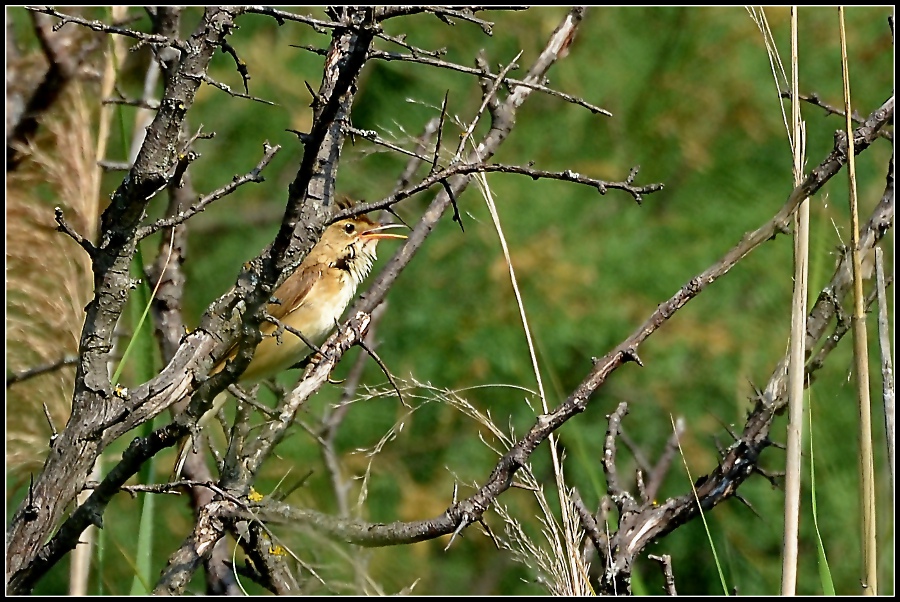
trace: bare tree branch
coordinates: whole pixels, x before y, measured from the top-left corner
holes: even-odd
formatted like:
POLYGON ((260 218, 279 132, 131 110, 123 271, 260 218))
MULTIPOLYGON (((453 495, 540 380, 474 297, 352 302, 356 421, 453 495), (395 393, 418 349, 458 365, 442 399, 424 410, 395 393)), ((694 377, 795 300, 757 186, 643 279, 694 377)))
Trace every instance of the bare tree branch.
MULTIPOLYGON (((420 541, 456 532, 462 527, 478 521, 493 501, 512 484, 514 474, 528 459, 541 442, 572 417, 584 411, 592 393, 623 363, 635 360, 637 346, 709 284, 728 271, 739 259, 770 238, 790 216, 800 199, 812 195, 846 163, 846 138, 839 137, 831 154, 816 167, 790 195, 784 207, 762 227, 749 234, 719 261, 687 284, 670 300, 660 305, 656 312, 634 333, 603 358, 595 361, 594 368, 569 398, 548 414, 540 416, 534 426, 501 458, 484 484, 469 498, 454 502, 441 516, 427 520, 379 524, 343 520, 268 502, 258 507, 261 517, 308 523, 338 539, 364 546, 395 545, 420 541)), ((696 516, 697 508, 693 492, 667 500, 664 504, 639 507, 617 482, 613 473, 610 493, 625 515, 620 521, 619 536, 637 539, 621 540, 618 546, 629 553, 615 559, 617 570, 610 573, 610 591, 623 591, 630 581, 630 568, 633 557, 649 543, 696 516)), ((760 453, 769 443, 766 435, 769 422, 780 405, 767 393, 748 421, 741 440, 732 445, 719 467, 710 475, 702 477, 696 492, 705 507, 711 507, 734 495, 739 484, 753 473, 760 453)), ((893 99, 874 112, 854 134, 860 151, 876 140, 878 130, 892 117, 893 99)), ((878 226, 883 220, 876 211, 866 230, 884 233, 878 226)), ((860 239, 868 245, 874 244, 876 237, 864 235, 860 239)), ((777 368, 773 379, 781 378, 777 368)))
POLYGON ((88 20, 76 15, 64 14, 51 7, 25 7, 29 10, 59 18, 60 22, 53 26, 53 30, 57 31, 67 24, 72 23, 100 32, 125 36, 135 39, 142 43, 161 47, 172 46, 187 52, 184 41, 162 35, 148 34, 114 25, 110 25, 97 20, 88 20))
POLYGON ((64 367, 76 364, 78 360, 78 356, 64 356, 58 360, 37 366, 21 371, 8 374, 6 378, 6 387, 8 388, 12 385, 46 373, 54 371, 64 367))
MULTIPOLYGON (((304 524, 339 540, 367 547, 403 544, 462 533, 473 522, 488 527, 484 517, 545 439, 586 408, 592 396, 620 366, 632 360, 642 366, 637 348, 686 304, 763 243, 784 231, 799 201, 820 189, 846 163, 847 134, 837 134, 833 151, 798 186, 775 215, 685 285, 607 355, 599 359, 563 402, 538 418, 530 429, 507 447, 491 472, 467 499, 454 498, 444 513, 434 518, 385 524, 351 519, 335 438, 347 405, 342 405, 324 419, 322 433, 306 425, 321 447, 338 503, 339 517, 293 507, 278 499, 261 499, 251 489, 261 469, 296 421, 297 413, 326 381, 345 352, 356 344, 367 348, 373 322, 385 309, 383 298, 449 206, 460 216, 458 199, 476 174, 505 173, 586 185, 604 194, 610 189, 623 191, 639 203, 663 184, 636 185, 637 166, 620 182, 608 182, 573 172, 490 162, 515 126, 518 109, 536 90, 606 115, 606 110, 548 87, 545 74, 568 52, 585 9, 571 8, 523 79, 507 78, 515 60, 494 75, 482 56, 474 69, 441 60, 442 51, 425 51, 381 30, 386 20, 425 12, 451 26, 460 21, 473 24, 490 36, 495 24, 474 15, 488 7, 341 7, 326 8, 327 21, 268 7, 206 8, 188 38, 178 38, 177 18, 165 9, 147 9, 155 26, 152 34, 39 7, 30 7, 47 59, 71 76, 82 55, 61 53, 50 34, 67 25, 138 40, 136 47, 151 45, 166 77, 161 102, 139 101, 157 112, 141 149, 103 215, 98 240, 87 240, 57 212, 57 225, 91 257, 96 294, 87 307, 78 360, 72 419, 53 441, 47 463, 8 525, 7 592, 25 594, 76 544, 87 525, 101 525, 106 508, 117 492, 172 493, 175 487, 190 487, 198 521, 193 531, 170 557, 154 593, 182 594, 198 567, 207 566, 209 594, 238 591, 225 555, 226 534, 232 534, 253 560, 252 577, 274 593, 298 593, 302 584, 266 523, 304 524), (182 308, 185 223, 247 182, 257 182, 279 148, 265 145, 263 158, 252 171, 198 199, 190 186, 195 137, 186 132, 186 118, 202 81, 249 99, 249 71, 228 38, 245 12, 302 24, 331 36, 325 57, 320 88, 314 91, 310 132, 296 132, 304 150, 288 190, 280 227, 271 244, 244 265, 232 288, 208 306, 197 328, 187 334, 183 328, 182 308), (127 485, 145 462, 192 431, 217 394, 236 381, 254 355, 273 290, 297 268, 329 223, 372 210, 394 211, 396 204, 437 185, 442 187, 403 245, 344 321, 307 364, 299 382, 270 409, 240 395, 228 452, 217 454, 217 476, 201 461, 186 473, 192 478, 176 484, 127 485), (369 59, 406 61, 478 76, 482 106, 466 124, 456 157, 441 167, 441 135, 448 102, 411 151, 351 125, 351 111, 362 71, 369 59), (153 307, 165 368, 155 377, 128 390, 111 384, 107 364, 112 358, 114 329, 134 282, 128 272, 138 241, 162 230, 160 257, 147 275, 161 282, 153 307), (333 201, 343 142, 349 133, 411 159, 393 194, 380 200, 340 211, 333 201), (179 411, 171 423, 131 442, 116 466, 99 483, 87 482, 88 470, 105 447, 176 404, 179 411), (217 48, 233 57, 246 90, 244 95, 212 80, 207 70, 217 48), (147 220, 149 202, 165 188, 170 196, 166 218, 147 220), (210 376, 211 367, 236 343, 238 352, 222 371, 210 376), (407 49, 409 53, 388 53, 372 47, 378 38, 407 49), (85 502, 72 510, 72 502, 83 489, 93 490, 85 502), (491 119, 487 133, 479 139, 474 135, 483 117, 491 119), (432 169, 421 180, 414 176, 423 163, 432 169), (256 411, 267 415, 260 425, 256 411)), ((637 500, 616 466, 616 449, 628 408, 623 402, 609 417, 602 462, 609 498, 618 508, 618 530, 604 533, 575 490, 572 498, 584 529, 603 562, 597 592, 629 592, 633 560, 653 541, 698 516, 697 499, 692 492, 657 504, 656 497, 676 449, 668 443, 654 466, 643 458, 637 477, 637 500)), ((696 483, 700 504, 706 510, 728 499, 759 466, 759 455, 767 446, 772 417, 783 406, 783 364, 779 364, 735 443, 723 451, 719 466, 696 483)), ((839 314, 846 286, 844 259, 807 318, 807 337, 819 341, 832 317, 839 314)), ((891 162, 889 186, 860 238, 864 250, 872 249, 893 224, 893 170, 891 162)), ((852 133, 857 154, 873 142, 893 119, 893 96, 852 133)), ((811 375, 835 346, 828 344, 809 360, 806 371, 811 375)), ((675 593, 670 558, 661 557, 668 592, 675 593)), ((355 390, 364 354, 346 389, 355 390)), ((7 376, 7 386, 29 375, 7 376)), ((839 319, 833 338, 840 338, 843 326, 839 319)))
POLYGON ((136 232, 137 239, 142 239, 164 228, 169 228, 185 222, 196 214, 205 210, 209 204, 230 194, 239 187, 249 182, 258 183, 265 181, 261 173, 268 165, 280 149, 280 145, 271 146, 264 142, 264 156, 253 170, 241 176, 235 176, 232 181, 218 189, 204 196, 194 203, 170 217, 163 218, 147 226, 141 228, 136 232))
MULTIPOLYGON (((35 576, 25 574, 40 548, 68 505, 82 488, 86 476, 101 450, 101 429, 120 413, 121 403, 109 380, 107 361, 111 350, 114 326, 122 310, 131 283, 128 272, 137 240, 133 236, 143 216, 150 198, 167 183, 167 173, 176 164, 175 149, 183 118, 193 99, 198 83, 182 77, 174 77, 168 82, 158 111, 133 168, 115 194, 102 219, 97 253, 92 257, 96 287, 94 299, 88 304, 81 343, 82 356, 76 375, 76 390, 69 425, 55 442, 54 448, 34 486, 35 506, 39 509, 37 517, 25 516, 23 506, 15 513, 7 532, 8 549, 7 582, 10 592, 28 592, 35 576)), ((224 36, 238 11, 207 9, 180 63, 180 73, 201 71, 206 68, 215 49, 216 36, 224 36)))

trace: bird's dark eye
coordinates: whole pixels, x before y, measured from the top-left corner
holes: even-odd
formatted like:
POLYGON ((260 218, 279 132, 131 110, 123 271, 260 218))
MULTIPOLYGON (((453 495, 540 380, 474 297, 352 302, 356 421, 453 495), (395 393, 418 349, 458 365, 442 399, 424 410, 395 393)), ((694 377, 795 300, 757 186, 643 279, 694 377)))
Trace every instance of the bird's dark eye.
POLYGON ((348 224, 345 224, 343 230, 344 228, 345 233, 350 234, 354 233, 355 229, 356 229, 355 224, 351 223, 347 223, 348 224))

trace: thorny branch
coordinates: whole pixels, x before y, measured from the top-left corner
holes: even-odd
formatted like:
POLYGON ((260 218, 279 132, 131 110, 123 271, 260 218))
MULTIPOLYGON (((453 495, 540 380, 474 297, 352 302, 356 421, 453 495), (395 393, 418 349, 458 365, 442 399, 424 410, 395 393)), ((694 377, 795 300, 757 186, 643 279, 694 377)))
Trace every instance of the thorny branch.
POLYGON ((263 157, 253 170, 241 176, 236 176, 232 181, 218 189, 204 196, 185 209, 170 217, 160 219, 150 225, 140 228, 135 234, 141 240, 163 228, 169 228, 183 223, 198 213, 204 211, 209 204, 230 194, 239 187, 249 182, 260 183, 266 179, 260 174, 268 165, 280 149, 280 145, 271 146, 265 142, 263 157))
POLYGON ((78 360, 78 356, 69 356, 67 355, 57 360, 17 372, 7 373, 6 382, 6 387, 8 388, 15 383, 22 382, 31 378, 69 366, 74 365, 78 360))
MULTIPOLYGON (((349 107, 350 98, 346 93, 363 62, 368 43, 361 34, 367 30, 348 29, 334 39, 336 60, 327 64, 337 67, 317 96, 317 118, 311 131, 303 140, 306 152, 297 177, 290 187, 290 198, 282 228, 273 244, 261 258, 250 263, 247 276, 242 275, 233 291, 218 301, 209 311, 208 316, 227 314, 221 310, 235 299, 246 299, 248 317, 262 309, 269 298, 257 292, 276 285, 280 275, 300 262, 303 250, 315 242, 314 234, 324 227, 326 221, 314 204, 302 203, 316 178, 322 179, 321 167, 334 166, 337 155, 331 151, 316 160, 314 151, 330 136, 335 140, 331 148, 340 148, 340 106, 349 107), (313 209, 307 214, 301 208, 313 209), (341 56, 351 59, 344 63, 341 56)), ((258 322, 252 319, 245 322, 243 340, 249 342, 225 371, 200 384, 186 419, 179 419, 138 446, 92 495, 45 548, 40 565, 33 566, 14 585, 24 592, 59 555, 73 546, 81 529, 102 512, 112 492, 117 490, 147 456, 172 443, 188 432, 191 418, 199 416, 215 394, 231 381, 249 360, 254 337, 258 340, 258 322)), ((123 412, 90 423, 110 441, 192 391, 192 385, 176 376, 196 357, 215 357, 216 350, 228 347, 227 338, 215 343, 207 334, 218 330, 222 321, 204 317, 199 328, 185 338, 166 369, 153 381, 129 391, 123 412), (156 402, 148 393, 155 390, 156 402), (165 388, 156 383, 172 383, 165 388)), ((272 422, 247 447, 240 470, 225 474, 221 484, 223 490, 246 492, 250 478, 284 433, 298 407, 324 380, 342 350, 323 346, 327 361, 312 369, 285 402, 279 419, 272 422)), ((505 102, 506 111, 481 145, 480 158, 487 158, 512 129, 514 111, 532 90, 520 85, 505 102)), ((556 43, 539 61, 529 77, 539 79, 552 63, 561 46, 556 43)), ((218 540, 224 532, 212 523, 212 538, 185 543, 193 551, 204 542, 218 540)), ((343 12, 335 17, 346 21, 361 17, 360 23, 366 23, 366 13, 343 12)), ((354 343, 353 333, 364 333, 365 325, 340 331, 351 337, 342 339, 348 346, 354 343)), ((180 70, 184 82, 199 83, 189 75, 200 72, 195 65, 180 70)), ((457 192, 466 186, 468 177, 457 175, 453 187, 457 192)), ((574 27, 580 19, 581 11, 575 10, 565 26, 574 27)), ((328 175, 324 180, 325 192, 315 192, 316 198, 328 198, 328 175)), ((169 109, 165 95, 160 105, 160 115, 169 109)), ((132 171, 144 168, 140 154, 132 171)), ((161 187, 161 183, 147 187, 151 195, 161 187)), ((104 233, 115 222, 104 219, 104 233)), ((558 32, 565 39, 570 39, 571 31, 558 32)), ((201 559, 203 554, 188 554, 192 558, 201 559)), ((367 314, 361 313, 357 319, 367 320, 367 314)))
MULTIPOLYGON (((428 66, 445 69, 479 77, 486 77, 483 70, 441 60, 426 53, 419 51, 407 54, 377 50, 373 50, 370 54, 370 58, 382 60, 386 62, 399 61, 422 64, 428 66)), ((589 110, 593 113, 612 116, 611 112, 580 98, 532 81, 521 80, 503 75, 500 81, 507 87, 523 86, 550 96, 556 97, 589 110)), ((324 54, 321 48, 309 45, 297 45, 296 47, 318 54, 324 54)))
POLYGON ((206 73, 200 74, 187 74, 186 77, 192 78, 204 82, 225 92, 233 97, 251 100, 266 105, 275 106, 274 102, 261 98, 253 96, 248 93, 237 92, 231 89, 231 87, 226 84, 217 81, 212 78, 206 73))
MULTIPOLYGON (((786 405, 786 357, 775 369, 764 392, 756 400, 756 405, 745 424, 743 434, 728 448, 715 471, 697 479, 697 496, 704 509, 708 509, 737 494, 737 487, 752 474, 761 471, 758 466, 759 454, 771 444, 768 435, 774 415, 786 405)), ((649 544, 697 515, 698 509, 693 491, 659 505, 647 500, 641 508, 625 509, 620 518, 618 531, 613 535, 610 547, 616 555, 603 566, 613 567, 604 572, 599 589, 606 593, 630 591, 631 566, 637 555, 649 544)), ((825 336, 827 324, 839 305, 835 300, 842 299, 849 291, 850 269, 845 255, 811 311, 807 320, 807 345, 811 350, 825 336)), ((893 221, 893 191, 885 194, 868 222, 861 229, 860 244, 865 253, 873 253, 875 246, 893 221)), ((847 137, 837 137, 833 153, 811 173, 800 187, 820 188, 846 161, 847 137)), ((853 132, 855 140, 867 145, 874 141, 880 128, 892 118, 894 101, 892 97, 853 132)), ((765 230, 775 232, 774 226, 789 205, 796 205, 793 193, 788 203, 765 230)), ((609 495, 630 498, 629 494, 617 484, 609 495)), ((757 232, 744 237, 742 244, 754 240, 757 232)), ((733 249, 717 266, 727 265, 728 256, 735 254, 733 249)), ((888 189, 892 189, 892 173, 888 173, 888 189)), ((807 364, 807 372, 813 369, 812 364, 807 364)), ((652 318, 646 323, 647 327, 654 323, 652 318)))
MULTIPOLYGON (((617 369, 627 361, 637 361, 636 347, 692 298, 725 273, 741 258, 772 237, 787 220, 801 199, 811 195, 839 171, 846 161, 846 138, 838 138, 833 152, 791 193, 785 206, 762 227, 749 234, 718 262, 686 285, 671 299, 665 303, 634 333, 603 358, 596 361, 592 372, 567 400, 547 415, 542 415, 528 433, 502 457, 485 483, 473 496, 453 503, 442 516, 427 520, 379 524, 356 521, 347 522, 310 511, 292 509, 284 505, 261 502, 255 510, 262 516, 274 519, 304 522, 338 539, 364 546, 395 545, 425 540, 456 532, 463 526, 477 522, 493 501, 511 485, 514 474, 527 460, 540 443, 569 419, 585 409, 591 395, 617 369)), ((656 506, 651 499, 640 506, 615 478, 614 465, 606 468, 608 477, 612 477, 610 493, 623 515, 617 537, 641 536, 638 541, 620 539, 619 549, 628 551, 611 560, 614 567, 605 584, 612 591, 624 592, 630 588, 630 569, 632 560, 647 544, 691 519, 698 512, 693 492, 656 506)), ((711 507, 734 495, 739 484, 754 472, 760 452, 768 445, 768 427, 774 414, 783 404, 783 382, 781 392, 774 391, 784 370, 776 369, 767 391, 748 421, 741 439, 732 445, 718 468, 711 474, 700 478, 697 492, 705 508, 711 507)), ((870 116, 854 133, 859 153, 877 138, 879 129, 892 118, 893 103, 891 99, 870 116)), ((869 250, 885 232, 884 224, 892 220, 893 197, 879 208, 867 225, 861 240, 869 250)), ((840 266, 829 290, 843 277, 840 266)), ((808 330, 808 336, 819 337, 821 332, 808 330)), ((818 303, 811 312, 811 316, 822 309, 818 303)), ((616 416, 624 414, 625 408, 621 407, 616 416)), ((816 322, 810 317, 808 328, 816 322)))
MULTIPOLYGON (((112 346, 114 327, 121 313, 131 282, 128 272, 136 243, 134 234, 143 217, 150 198, 166 185, 166 175, 177 163, 174 151, 184 116, 192 103, 197 84, 176 76, 168 81, 159 110, 131 171, 114 195, 102 218, 99 239, 92 255, 96 297, 87 306, 80 347, 82 354, 76 373, 76 385, 71 418, 67 427, 53 443, 54 452, 49 455, 43 471, 34 484, 30 507, 38 510, 35 514, 23 506, 14 515, 7 532, 8 553, 7 584, 10 592, 26 592, 40 575, 32 570, 38 552, 68 505, 81 490, 86 477, 103 447, 104 426, 121 420, 122 399, 109 381, 107 363, 112 346)), ((179 73, 205 69, 213 53, 217 36, 223 36, 240 10, 232 11, 208 8, 191 38, 190 51, 184 53, 179 64, 179 73)))
MULTIPOLYGON (((370 46, 380 36, 379 21, 419 10, 405 7, 329 10, 330 22, 311 19, 266 7, 208 8, 189 40, 147 34, 38 7, 32 10, 60 18, 57 28, 70 24, 137 39, 140 44, 177 48, 181 53, 140 154, 104 214, 100 239, 92 255, 98 291, 88 308, 71 425, 53 445, 53 453, 26 504, 18 510, 8 530, 8 591, 23 594, 75 544, 86 525, 100 523, 107 504, 145 461, 189 432, 195 420, 250 361, 270 291, 297 266, 327 224, 345 215, 330 206, 336 169, 358 75, 367 58, 379 58, 370 46), (245 11, 303 23, 319 30, 334 30, 322 86, 316 96, 314 127, 302 137, 305 152, 290 193, 281 228, 271 246, 247 265, 232 290, 211 305, 197 330, 175 342, 169 330, 170 362, 158 377, 126 393, 112 389, 105 367, 111 348, 112 330, 131 282, 126 273, 138 239, 162 228, 176 227, 234 188, 226 186, 170 218, 142 226, 148 201, 171 183, 179 161, 174 150, 186 115, 215 48, 225 48, 236 17, 245 11), (67 505, 85 485, 86 472, 105 445, 189 395, 194 395, 189 412, 148 437, 135 439, 119 463, 94 489, 90 498, 49 537, 67 505), (209 379, 204 378, 214 359, 238 338, 242 349, 228 369, 209 379), (72 474, 56 490, 50 481, 65 473, 72 474)), ((322 357, 308 366, 301 381, 277 408, 277 415, 250 439, 241 420, 234 432, 241 456, 230 455, 214 496, 205 499, 196 529, 171 558, 156 591, 179 594, 198 566, 228 530, 242 533, 269 520, 306 521, 335 537, 366 546, 393 545, 455 533, 480 520, 491 503, 511 485, 514 475, 544 439, 587 406, 590 397, 623 362, 638 361, 637 346, 690 300, 762 242, 782 230, 798 201, 819 189, 846 161, 846 141, 837 140, 834 152, 811 173, 772 220, 747 236, 719 262, 691 281, 652 315, 636 332, 600 361, 565 402, 539 420, 500 460, 482 487, 467 499, 456 501, 436 519, 382 525, 336 518, 271 501, 249 504, 245 500, 256 472, 288 430, 299 407, 323 384, 341 355, 364 336, 372 313, 443 213, 477 173, 498 172, 557 179, 592 186, 602 193, 611 188, 625 191, 637 201, 662 185, 634 186, 635 168, 624 182, 610 183, 577 174, 487 163, 514 127, 516 111, 533 91, 548 92, 599 112, 603 110, 544 87, 544 74, 563 55, 584 13, 577 7, 570 12, 524 80, 499 79, 511 89, 502 101, 494 88, 488 96, 492 128, 461 162, 434 172, 425 179, 356 212, 384 209, 438 183, 444 187, 389 265, 350 314, 355 327, 343 326, 322 347, 322 357)), ((742 434, 699 490, 703 504, 711 507, 730 496, 751 471, 767 441, 768 424, 779 405, 778 370, 742 434)), ((690 519, 697 511, 692 495, 670 500, 658 507, 637 504, 614 477, 608 487, 623 516, 616 538, 643 519, 642 540, 622 545, 636 554, 648 542, 690 519)), ((893 114, 893 97, 854 132, 857 152, 863 151, 893 114)), ((492 24, 472 16, 475 9, 440 8, 431 11, 443 20, 461 19, 475 23, 489 33, 492 24)), ((610 579, 621 591, 628 586, 630 558, 616 557, 610 579)), ((873 246, 887 228, 882 217, 862 243, 873 246)), ((282 592, 292 588, 288 581, 269 576, 269 587, 282 592)), ((245 181, 253 181, 272 156, 267 155, 245 181)), ((832 285, 832 296, 840 297, 839 283, 832 285)), ((623 419, 624 407, 613 416, 623 419)), ((614 463, 606 468, 615 477, 614 463)), ((889 206, 892 224, 893 194, 889 206)))
MULTIPOLYGON (((589 397, 613 371, 629 360, 638 361, 637 346, 686 303, 753 249, 782 229, 799 200, 815 192, 842 167, 846 160, 846 143, 838 139, 833 153, 817 167, 791 195, 782 210, 763 227, 749 234, 717 264, 693 280, 666 303, 633 335, 603 359, 596 362, 594 370, 569 399, 554 411, 542 417, 526 436, 501 459, 487 481, 475 495, 455 503, 441 516, 435 519, 383 525, 354 521, 346 522, 309 511, 296 510, 284 505, 263 503, 257 510, 263 516, 307 522, 337 538, 365 546, 393 545, 417 541, 457 532, 466 525, 478 521, 493 500, 509 486, 516 471, 544 439, 567 420, 584 409, 589 397)), ((699 493, 705 504, 713 505, 733 494, 741 480, 751 473, 764 442, 751 447, 743 440, 732 447, 721 471, 706 478, 699 493), (724 468, 730 462, 730 471, 724 468)), ((390 281, 409 259, 409 255, 417 246, 417 231, 436 219, 450 203, 449 194, 433 203, 433 207, 414 230, 409 240, 376 282, 365 302, 356 306, 360 309, 377 305, 379 286, 390 281)), ((653 528, 642 531, 642 545, 631 545, 627 548, 637 553, 648 542, 689 519, 697 511, 688 498, 680 498, 654 510, 653 528)), ((894 104, 890 100, 854 132, 858 152, 873 141, 878 131, 891 117, 894 104)), ((629 587, 630 559, 616 558, 618 570, 609 575, 619 592, 629 587)), ((640 507, 624 504, 623 509, 632 509, 632 522, 647 520, 640 507)), ((620 533, 635 533, 620 524, 620 533)), ((616 489, 621 501, 629 499, 616 489)), ((483 141, 481 148, 490 151, 483 141)))
MULTIPOLYGON (((351 216, 389 208, 405 199, 458 176, 467 176, 478 173, 507 173, 528 176, 535 180, 543 178, 582 184, 597 189, 600 194, 605 194, 610 189, 620 190, 631 195, 638 204, 642 203, 643 195, 662 190, 664 185, 657 183, 635 187, 632 182, 638 168, 633 169, 628 179, 620 182, 612 182, 595 179, 568 170, 563 172, 554 172, 513 165, 490 164, 482 162, 470 163, 464 161, 436 171, 419 182, 384 199, 368 203, 361 203, 353 208, 340 211, 331 219, 332 223, 351 216)), ((458 196, 458 192, 453 193, 458 196)))
MULTIPOLYGON (((824 110, 827 116, 834 115, 845 117, 846 115, 843 108, 836 107, 822 100, 817 93, 803 94, 798 94, 799 99, 814 106, 816 106, 824 110)), ((886 128, 882 128, 879 132, 879 136, 892 141, 893 137, 892 131, 886 128)), ((855 110, 851 116, 854 123, 859 124, 863 122, 863 118, 855 110)), ((780 98, 790 99, 792 95, 790 91, 784 91, 780 93, 780 98)))
POLYGON ((76 15, 62 13, 51 7, 25 7, 29 10, 59 18, 59 22, 54 27, 55 31, 70 23, 80 25, 98 32, 121 35, 135 39, 142 43, 161 47, 172 46, 184 51, 188 50, 185 46, 184 41, 162 35, 148 34, 134 30, 104 23, 98 20, 89 20, 76 15))

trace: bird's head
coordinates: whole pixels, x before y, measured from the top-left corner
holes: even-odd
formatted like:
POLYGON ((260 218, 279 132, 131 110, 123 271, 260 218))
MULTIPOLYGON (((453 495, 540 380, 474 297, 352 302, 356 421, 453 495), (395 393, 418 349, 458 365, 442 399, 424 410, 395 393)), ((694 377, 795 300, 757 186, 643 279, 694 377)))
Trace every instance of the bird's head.
POLYGON ((387 230, 404 226, 397 224, 380 224, 367 216, 362 215, 341 220, 327 227, 319 243, 315 249, 323 254, 328 263, 334 267, 348 271, 359 284, 368 274, 376 257, 376 245, 380 239, 406 239, 405 235, 387 232, 387 230))

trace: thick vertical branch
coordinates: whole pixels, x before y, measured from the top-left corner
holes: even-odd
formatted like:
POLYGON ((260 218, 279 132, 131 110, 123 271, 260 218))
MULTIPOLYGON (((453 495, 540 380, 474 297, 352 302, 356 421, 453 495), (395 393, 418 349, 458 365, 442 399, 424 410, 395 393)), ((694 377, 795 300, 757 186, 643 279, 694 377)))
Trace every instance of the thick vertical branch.
MULTIPOLYGON (((296 176, 289 187, 289 196, 281 227, 272 244, 260 258, 260 283, 247 299, 247 310, 244 321, 245 330, 257 331, 271 294, 260 294, 271 289, 295 268, 320 237, 332 213, 333 192, 337 167, 359 75, 364 64, 375 32, 372 8, 354 9, 346 8, 339 17, 347 26, 335 29, 325 63, 323 81, 314 101, 313 125, 309 133, 300 135, 305 150, 296 176)), ((247 493, 257 470, 284 435, 289 422, 268 429, 238 453, 229 454, 220 484, 223 490, 247 493)), ((174 586, 166 582, 170 575, 193 573, 210 548, 203 553, 187 554, 187 566, 178 565, 178 572, 166 571, 157 588, 178 590, 183 581, 179 578, 174 586)), ((211 525, 207 533, 208 541, 216 541, 224 535, 225 524, 211 525)), ((174 557, 170 559, 169 569, 185 560, 174 557)), ((181 547, 191 549, 194 543, 187 541, 181 547)))
POLYGON ((131 283, 128 271, 136 245, 135 232, 153 195, 165 186, 175 162, 178 137, 185 114, 192 104, 199 81, 182 76, 206 70, 217 45, 228 33, 238 11, 223 9, 207 9, 188 46, 193 50, 182 54, 179 69, 181 76, 168 82, 160 108, 133 167, 116 192, 109 207, 102 216, 100 236, 93 258, 95 298, 88 304, 80 345, 81 361, 78 366, 72 414, 67 427, 53 444, 41 475, 36 479, 31 499, 25 501, 16 512, 7 533, 8 550, 7 581, 10 592, 22 593, 28 590, 27 582, 17 572, 28 566, 67 507, 81 490, 87 475, 102 448, 97 429, 115 416, 123 402, 113 391, 107 370, 108 355, 112 348, 114 328, 122 311, 131 283))
MULTIPOLYGON (((304 153, 298 173, 289 187, 289 197, 282 225, 271 247, 270 254, 263 264, 263 278, 275 276, 296 265, 320 237, 331 215, 335 177, 351 105, 356 92, 356 81, 365 62, 368 50, 374 36, 371 9, 353 9, 347 8, 341 17, 354 27, 336 30, 325 62, 323 83, 314 102, 314 120, 311 132, 303 137, 304 153)), ((247 489, 252 479, 248 464, 240 463, 242 467, 222 483, 225 488, 247 489)), ((258 458, 257 464, 266 457, 280 437, 270 440, 260 437, 255 440, 247 454, 258 458)))

